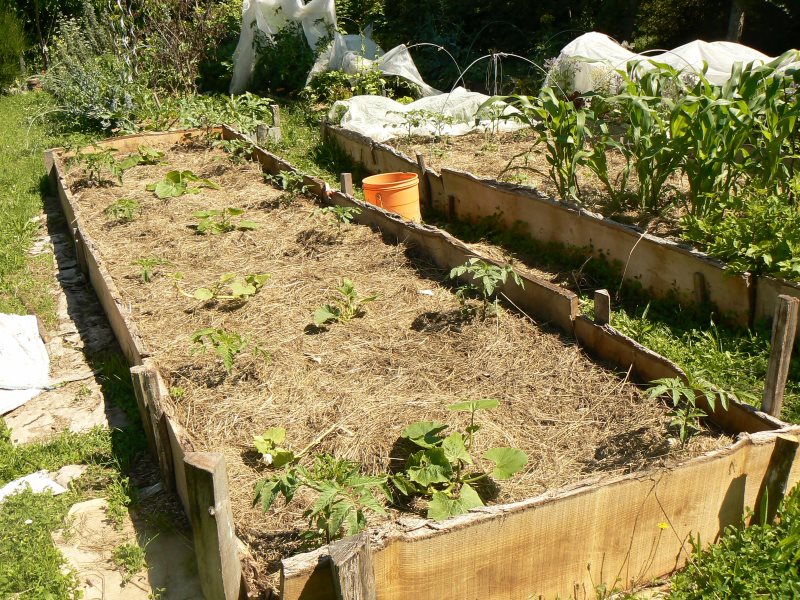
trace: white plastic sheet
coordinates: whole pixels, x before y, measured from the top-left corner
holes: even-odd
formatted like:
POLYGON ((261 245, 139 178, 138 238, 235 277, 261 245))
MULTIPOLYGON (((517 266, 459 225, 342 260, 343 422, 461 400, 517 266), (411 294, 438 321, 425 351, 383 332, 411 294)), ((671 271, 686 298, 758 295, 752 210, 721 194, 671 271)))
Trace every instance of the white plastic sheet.
POLYGON ((36 317, 0 314, 0 416, 13 410, 39 394, 49 383, 49 358, 45 347, 39 335, 36 317))
POLYGON ((60 495, 68 490, 56 482, 51 478, 48 471, 42 470, 10 482, 0 489, 0 503, 10 496, 23 492, 26 488, 30 488, 33 493, 41 493, 45 491, 50 491, 55 495, 60 495))
MULTIPOLYGON (((346 129, 360 133, 380 142, 404 135, 430 136, 439 135, 458 136, 477 130, 513 131, 526 126, 514 120, 500 120, 478 115, 478 109, 488 100, 488 96, 458 87, 450 93, 426 97, 406 105, 401 104, 391 99, 373 96, 357 96, 345 101, 335 102, 329 114, 330 121, 346 129)), ((516 111, 509 106, 499 106, 498 110, 505 114, 516 111)))
POLYGON ((728 80, 735 63, 746 63, 766 64, 776 59, 749 47, 731 42, 707 42, 699 40, 688 43, 671 51, 637 54, 623 47, 605 34, 590 32, 577 38, 565 46, 560 53, 553 71, 548 75, 548 83, 566 84, 565 92, 585 92, 605 89, 617 70, 626 70, 628 64, 637 63, 639 69, 652 68, 652 62, 663 63, 682 71, 700 72, 707 67, 705 76, 712 84, 721 85, 728 80))

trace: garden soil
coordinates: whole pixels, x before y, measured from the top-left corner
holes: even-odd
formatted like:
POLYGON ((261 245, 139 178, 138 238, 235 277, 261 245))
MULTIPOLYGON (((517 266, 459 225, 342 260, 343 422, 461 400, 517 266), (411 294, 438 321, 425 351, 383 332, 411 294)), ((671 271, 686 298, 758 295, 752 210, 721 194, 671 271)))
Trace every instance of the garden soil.
POLYGON ((313 201, 278 190, 264 181, 257 164, 233 164, 224 151, 195 144, 167 148, 164 164, 134 167, 125 173, 124 183, 82 188, 78 170, 68 176, 80 208, 79 214, 169 385, 177 419, 190 433, 197 450, 225 453, 237 535, 247 544, 254 559, 248 577, 257 585, 277 584, 278 560, 300 549, 299 533, 307 526, 302 514, 313 498, 301 492, 289 506, 279 502, 266 514, 252 504, 254 483, 271 473, 253 449, 253 437, 270 427, 286 427, 288 447, 298 450, 306 447, 362 463, 367 472, 378 473, 403 466, 397 440, 405 426, 417 420, 438 420, 463 429, 469 415, 447 411, 446 405, 464 399, 497 398, 501 406, 476 416, 483 428, 476 437, 475 456, 494 446, 512 446, 525 451, 530 459, 521 474, 501 483, 491 503, 518 501, 599 474, 613 475, 667 465, 728 445, 732 440, 708 430, 683 447, 668 435, 665 407, 645 395, 624 376, 592 362, 574 341, 504 306, 498 317, 481 318, 477 301, 469 301, 473 313, 465 314, 446 273, 425 260, 415 248, 382 239, 381 232, 364 226, 339 224, 313 201), (364 314, 348 323, 316 328, 311 324, 314 310, 331 300, 342 278, 352 279, 360 295, 377 294, 377 299, 364 305, 364 314), (263 289, 249 301, 200 302, 183 295, 214 284, 224 273, 271 275, 263 289), (247 341, 228 375, 213 351, 203 352, 191 340, 192 333, 207 326, 238 333, 247 341), (220 190, 204 188, 197 193, 161 201, 144 188, 174 169, 189 170, 220 185, 220 190), (244 217, 259 224, 256 230, 197 235, 195 211, 233 206, 246 210, 244 217), (140 208, 132 222, 114 223, 103 211, 119 198, 137 199, 140 208), (161 260, 150 283, 142 282, 138 260, 151 257, 161 260))

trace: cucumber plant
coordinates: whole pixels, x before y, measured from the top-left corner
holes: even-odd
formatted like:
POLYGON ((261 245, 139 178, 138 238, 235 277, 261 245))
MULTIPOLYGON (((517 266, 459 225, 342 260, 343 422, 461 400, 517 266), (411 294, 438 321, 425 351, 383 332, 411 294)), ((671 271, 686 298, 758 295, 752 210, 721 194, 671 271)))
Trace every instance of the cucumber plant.
POLYGON ((254 504, 260 503, 265 513, 281 495, 288 504, 300 490, 306 488, 317 494, 312 506, 304 511, 303 516, 309 521, 309 530, 302 535, 307 543, 323 542, 328 543, 343 536, 356 534, 366 527, 368 513, 386 516, 384 501, 391 501, 391 496, 387 484, 387 476, 369 476, 361 473, 361 465, 326 454, 314 456, 309 468, 290 461, 280 473, 257 482, 254 491, 254 504))
POLYGON ((238 230, 242 231, 258 229, 259 224, 253 221, 242 218, 235 221, 231 217, 242 217, 245 211, 243 209, 234 207, 228 207, 221 209, 210 209, 194 212, 192 216, 198 219, 195 231, 199 234, 220 234, 238 230))
POLYGON ((231 374, 237 356, 249 347, 254 355, 266 359, 269 354, 258 345, 251 344, 246 338, 235 332, 228 331, 220 328, 209 327, 197 330, 190 336, 193 347, 190 354, 205 353, 210 347, 220 359, 227 374, 231 374))
POLYGON ((197 194, 202 187, 214 189, 220 189, 219 185, 208 179, 199 177, 190 170, 184 170, 182 171, 174 170, 168 172, 162 181, 146 185, 146 191, 152 191, 159 199, 164 199, 181 196, 185 194, 197 194), (190 187, 191 183, 195 183, 197 187, 190 187))
POLYGON ((434 421, 413 422, 403 430, 401 437, 420 448, 408 457, 403 472, 389 477, 395 488, 404 496, 420 496, 428 499, 427 516, 436 521, 466 513, 469 509, 485 505, 474 485, 490 478, 506 481, 524 467, 528 458, 524 452, 510 447, 496 447, 485 452, 481 458, 495 464, 489 473, 481 469, 471 454, 475 435, 481 428, 475 421, 475 412, 497 408, 499 402, 494 399, 482 399, 451 404, 447 408, 453 411, 469 411, 471 423, 463 431, 455 431, 445 436, 448 425, 434 421))
POLYGON ((118 223, 126 223, 134 220, 136 214, 140 209, 139 202, 133 199, 122 198, 106 206, 103 212, 111 221, 118 223))
POLYGON ((364 313, 364 305, 377 299, 377 294, 361 296, 355 288, 354 284, 349 278, 343 278, 335 290, 338 295, 333 297, 330 303, 316 309, 313 315, 314 325, 318 327, 327 323, 336 322, 344 324, 364 313))
POLYGON ((271 276, 267 274, 254 274, 238 275, 234 273, 227 273, 220 276, 219 280, 210 286, 197 288, 192 292, 188 292, 181 287, 179 282, 183 279, 183 274, 179 272, 171 274, 174 284, 178 292, 187 297, 204 302, 227 300, 247 301, 258 293, 271 276))
POLYGON ((509 277, 520 287, 524 287, 523 281, 510 265, 498 266, 472 256, 465 264, 452 268, 449 275, 449 279, 457 279, 467 275, 471 278, 467 282, 456 289, 456 295, 461 303, 463 310, 467 310, 466 301, 470 294, 477 294, 482 300, 482 317, 485 318, 489 314, 499 315, 499 307, 496 293, 499 286, 506 283, 509 277))
POLYGON ((295 461, 296 457, 294 452, 280 446, 285 440, 286 434, 286 430, 281 427, 274 427, 266 430, 262 435, 254 436, 254 444, 256 451, 262 455, 262 460, 268 467, 279 468, 295 461))

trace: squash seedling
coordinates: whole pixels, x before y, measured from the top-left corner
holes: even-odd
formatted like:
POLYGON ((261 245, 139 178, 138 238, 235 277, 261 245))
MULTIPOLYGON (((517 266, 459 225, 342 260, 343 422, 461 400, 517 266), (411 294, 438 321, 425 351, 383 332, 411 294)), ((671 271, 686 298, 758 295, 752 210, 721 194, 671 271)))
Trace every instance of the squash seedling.
POLYGON ((126 223, 134 220, 136 214, 140 209, 139 202, 133 199, 122 198, 107 206, 103 212, 111 221, 118 223, 126 223))
POLYGON ((238 230, 242 231, 258 229, 259 225, 254 221, 241 218, 234 222, 232 217, 240 217, 246 212, 242 209, 234 207, 228 207, 221 209, 211 209, 193 212, 193 216, 199 220, 196 226, 196 233, 201 234, 209 233, 214 234, 218 234, 230 232, 238 230))
POLYGON ((313 315, 314 325, 318 327, 329 322, 347 323, 354 318, 362 315, 364 311, 363 305, 378 298, 377 294, 362 296, 358 293, 352 281, 347 278, 343 278, 335 290, 339 295, 332 298, 330 303, 316 309, 313 315))
POLYGON ((499 315, 499 307, 496 292, 499 285, 506 283, 509 277, 520 287, 524 287, 524 283, 510 265, 500 267, 474 257, 463 264, 452 269, 449 275, 449 279, 457 279, 467 274, 471 278, 463 285, 456 289, 456 295, 460 302, 463 310, 467 309, 466 302, 469 295, 475 292, 482 300, 482 317, 485 318, 489 314, 499 315))
POLYGON ((481 428, 475 421, 475 413, 479 410, 489 410, 498 406, 498 401, 492 398, 454 403, 448 406, 449 411, 470 411, 470 424, 463 432, 457 431, 445 436, 448 425, 434 421, 414 422, 404 429, 400 436, 421 448, 408 457, 404 471, 400 474, 391 476, 390 480, 401 494, 407 496, 421 496, 429 499, 427 517, 436 520, 441 520, 464 513, 470 509, 485 505, 474 485, 490 477, 500 480, 509 479, 524 467, 528 459, 525 453, 517 449, 506 447, 492 448, 483 454, 483 459, 494 463, 494 468, 488 473, 477 466, 470 452, 473 446, 474 436, 481 428))
POLYGON ((152 191, 159 199, 164 199, 181 196, 185 194, 196 194, 200 192, 199 188, 204 187, 214 189, 220 189, 220 186, 208 179, 200 178, 189 170, 180 171, 174 170, 167 173, 162 181, 155 183, 147 184, 146 191, 152 191), (189 183, 195 183, 197 187, 190 187, 189 183))
POLYGON ((189 293, 181 287, 179 282, 183 279, 183 274, 178 272, 172 274, 174 285, 177 291, 186 297, 203 302, 226 300, 234 300, 247 301, 258 293, 270 277, 270 274, 247 274, 242 276, 234 273, 227 273, 222 275, 217 282, 208 287, 200 287, 189 293))
POLYGON ((250 344, 247 339, 237 333, 218 328, 209 327, 197 330, 191 336, 191 341, 194 345, 190 353, 205 353, 210 347, 220 359, 227 374, 231 375, 236 357, 249 346, 253 354, 267 359, 270 355, 258 345, 250 344))

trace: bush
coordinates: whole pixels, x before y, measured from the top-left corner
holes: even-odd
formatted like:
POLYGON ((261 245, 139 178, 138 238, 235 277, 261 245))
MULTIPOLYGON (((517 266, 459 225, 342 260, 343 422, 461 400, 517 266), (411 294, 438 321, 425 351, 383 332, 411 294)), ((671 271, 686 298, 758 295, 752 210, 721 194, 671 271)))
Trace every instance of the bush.
MULTIPOLYGON (((315 61, 315 52, 308 45, 302 27, 298 22, 286 26, 273 36, 271 40, 259 32, 255 38, 256 59, 251 86, 254 90, 284 93, 297 92, 305 86, 306 79, 315 61)), ((321 40, 319 47, 324 48, 326 43, 321 40)))
POLYGON ((8 9, 0 8, 0 45, 0 88, 7 86, 21 73, 21 62, 26 46, 26 41, 21 20, 12 12, 8 9))

